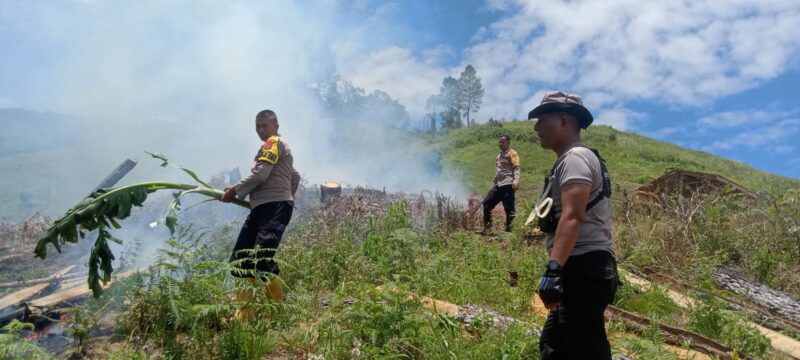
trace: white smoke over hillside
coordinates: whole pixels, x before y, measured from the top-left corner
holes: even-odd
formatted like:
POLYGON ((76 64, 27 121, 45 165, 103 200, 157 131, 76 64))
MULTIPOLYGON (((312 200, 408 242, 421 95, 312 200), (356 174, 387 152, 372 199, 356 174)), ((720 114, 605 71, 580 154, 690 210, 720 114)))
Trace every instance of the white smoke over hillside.
MULTIPOLYGON (((256 112, 267 108, 278 112, 282 134, 293 150, 296 166, 310 182, 332 180, 405 191, 436 190, 463 195, 460 185, 438 177, 427 150, 418 148, 412 138, 369 123, 393 123, 384 119, 349 118, 334 120, 329 108, 324 108, 311 85, 335 73, 330 45, 337 35, 346 31, 346 24, 337 23, 336 12, 345 10, 326 2, 297 4, 283 1, 245 2, 191 1, 151 2, 116 2, 84 1, 47 3, 6 3, 0 11, 0 40, 6 47, 4 65, 5 82, 17 89, 12 93, 0 93, 6 104, 33 110, 65 113, 90 120, 81 126, 81 143, 63 151, 70 155, 58 159, 59 175, 71 179, 57 190, 74 193, 77 200, 123 158, 140 158, 140 166, 125 181, 170 177, 141 151, 163 152, 176 162, 194 169, 207 178, 223 169, 239 166, 245 173, 259 144, 253 125, 256 112), (36 73, 11 71, 32 66, 40 70, 36 73), (85 184, 85 189, 71 189, 74 184, 85 184)), ((36 130, 47 134, 49 128, 36 130)))

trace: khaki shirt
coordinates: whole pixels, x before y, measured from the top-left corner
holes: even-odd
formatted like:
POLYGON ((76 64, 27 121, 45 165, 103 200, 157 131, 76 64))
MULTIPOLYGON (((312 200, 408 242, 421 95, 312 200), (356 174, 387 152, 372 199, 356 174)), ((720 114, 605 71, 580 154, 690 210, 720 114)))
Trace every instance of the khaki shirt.
POLYGON ((273 136, 268 139, 256 154, 250 175, 234 186, 237 195, 241 200, 248 196, 252 209, 266 203, 282 201, 294 201, 294 195, 299 185, 301 175, 293 168, 293 156, 287 143, 279 136, 273 136))
POLYGON ((493 181, 495 186, 519 185, 520 177, 520 159, 516 151, 510 148, 497 155, 496 162, 496 175, 493 181))
MULTIPOLYGON (((558 159, 554 171, 554 178, 550 193, 553 200, 552 211, 554 211, 557 217, 561 216, 562 205, 561 200, 561 189, 567 185, 575 183, 591 186, 588 201, 592 201, 603 192, 603 179, 600 161, 594 153, 580 143, 575 143, 558 159)), ((594 206, 586 212, 579 231, 578 237, 572 251, 571 255, 581 255, 589 252, 601 250, 613 253, 612 221, 611 223, 612 206, 609 198, 604 198, 594 206)), ((555 239, 555 232, 547 235, 546 244, 549 253, 552 249, 555 239)))

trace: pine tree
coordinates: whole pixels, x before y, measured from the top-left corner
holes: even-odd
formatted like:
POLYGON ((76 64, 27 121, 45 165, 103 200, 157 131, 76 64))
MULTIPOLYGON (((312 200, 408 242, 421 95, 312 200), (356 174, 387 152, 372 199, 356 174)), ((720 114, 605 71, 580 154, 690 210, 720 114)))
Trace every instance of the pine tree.
POLYGON ((477 113, 479 110, 482 103, 482 97, 484 94, 484 90, 481 83, 481 78, 476 76, 476 71, 472 65, 467 65, 465 69, 461 74, 458 80, 460 89, 458 100, 459 108, 463 116, 466 117, 466 122, 467 126, 470 126, 470 114, 477 113))

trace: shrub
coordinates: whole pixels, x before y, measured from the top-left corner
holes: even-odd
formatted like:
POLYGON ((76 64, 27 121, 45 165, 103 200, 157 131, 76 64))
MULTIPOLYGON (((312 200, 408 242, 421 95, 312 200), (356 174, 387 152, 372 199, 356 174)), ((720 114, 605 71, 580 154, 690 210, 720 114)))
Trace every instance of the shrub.
POLYGON ((716 339, 733 348, 746 354, 760 357, 764 355, 771 345, 770 340, 758 332, 759 331, 751 326, 743 315, 726 310, 722 308, 721 304, 709 303, 705 303, 692 310, 690 315, 689 328, 705 336, 716 339))

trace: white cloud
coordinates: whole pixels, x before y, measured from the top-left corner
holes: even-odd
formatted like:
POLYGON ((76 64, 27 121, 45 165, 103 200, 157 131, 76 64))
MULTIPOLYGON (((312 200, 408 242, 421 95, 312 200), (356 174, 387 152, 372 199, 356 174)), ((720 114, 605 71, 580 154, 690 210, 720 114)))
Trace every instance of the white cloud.
POLYGON ((791 111, 783 111, 761 110, 751 109, 749 110, 727 111, 702 117, 697 121, 697 125, 702 128, 717 129, 738 127, 744 125, 750 126, 763 124, 771 121, 775 121, 785 119, 794 115, 800 113, 800 109, 796 109, 791 111))
MULTIPOLYGON (((666 127, 654 131, 646 132, 647 135, 657 139, 663 139, 671 136, 675 134, 680 132, 681 129, 678 127, 666 127)), ((679 142, 678 142, 680 146, 685 146, 679 142)))
POLYGON ((697 125, 702 127, 717 128, 736 127, 746 123, 754 124, 760 124, 772 118, 772 114, 766 111, 758 110, 747 110, 743 111, 731 111, 719 113, 703 117, 698 120, 697 125))
POLYGON ((555 88, 583 95, 588 109, 601 114, 618 126, 635 127, 635 119, 622 116, 625 102, 649 100, 682 106, 700 106, 753 87, 780 74, 795 61, 800 50, 796 29, 800 27, 800 3, 780 1, 749 1, 739 0, 720 2, 711 0, 646 2, 630 0, 545 1, 491 0, 487 3, 491 10, 505 12, 506 16, 490 25, 479 28, 467 49, 463 50, 461 66, 452 68, 394 49, 395 56, 389 58, 385 49, 367 55, 346 73, 366 86, 383 85, 388 93, 403 100, 412 113, 421 113, 428 94, 411 96, 405 86, 392 86, 399 76, 408 78, 398 82, 419 86, 420 92, 436 89, 445 73, 456 74, 465 64, 474 64, 487 92, 478 118, 522 118, 536 104, 534 100, 543 88, 555 88), (401 73, 391 69, 420 70, 415 73, 401 73))
MULTIPOLYGON (((800 3, 775 1, 746 1, 644 2, 632 0, 565 1, 513 1, 517 8, 514 14, 490 26, 491 36, 465 51, 465 63, 473 63, 484 78, 487 89, 485 102, 497 106, 486 106, 486 115, 517 115, 527 110, 519 104, 539 87, 558 88, 581 94, 595 94, 586 98, 590 107, 615 107, 626 101, 648 99, 680 105, 701 105, 754 86, 783 72, 800 49, 800 43, 796 41, 796 30, 800 25, 800 3)), ((490 4, 500 9, 508 9, 512 1, 494 1, 490 4)))
POLYGON ((702 148, 707 151, 722 150, 728 150, 736 148, 743 148, 755 149, 767 146, 769 150, 786 151, 785 145, 778 145, 784 140, 796 134, 800 133, 800 119, 793 118, 782 120, 776 123, 758 128, 753 128, 726 139, 716 141, 702 148))
MULTIPOLYGON (((356 86, 364 88, 369 91, 379 89, 386 92, 404 104, 412 117, 421 117, 424 112, 426 102, 429 96, 438 93, 442 78, 447 75, 444 69, 437 65, 435 59, 417 59, 409 49, 396 47, 392 47, 374 52, 349 64, 340 66, 340 70, 343 77, 351 81, 356 86)), ((434 57, 439 54, 429 54, 434 57)))
POLYGON ((594 124, 608 125, 620 130, 629 130, 634 121, 645 117, 645 114, 636 112, 621 107, 617 108, 603 109, 596 112, 594 124))

